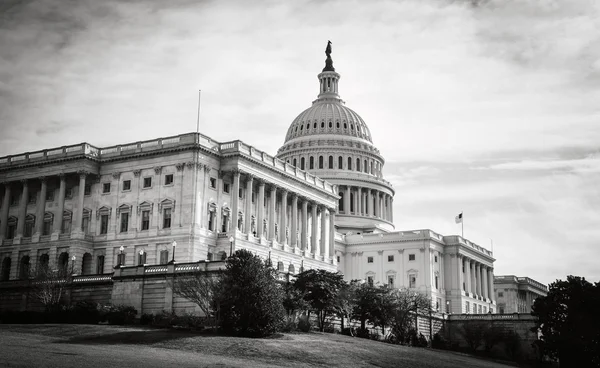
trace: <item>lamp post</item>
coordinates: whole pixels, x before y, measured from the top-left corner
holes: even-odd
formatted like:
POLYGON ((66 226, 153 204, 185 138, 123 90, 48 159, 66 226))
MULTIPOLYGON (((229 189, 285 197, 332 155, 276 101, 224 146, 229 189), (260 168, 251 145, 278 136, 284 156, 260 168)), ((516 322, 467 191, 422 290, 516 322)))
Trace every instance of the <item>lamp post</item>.
POLYGON ((124 254, 124 246, 120 246, 119 251, 120 249, 119 257, 118 266, 122 266, 124 262, 123 256, 124 254))
POLYGON ((230 242, 230 252, 229 256, 231 257, 232 255, 233 247, 233 243, 235 239, 233 236, 230 236, 229 240, 230 242))
POLYGON ((72 260, 71 274, 75 273, 74 272, 74 267, 76 259, 76 256, 72 256, 71 260, 72 260))
POLYGON ((177 241, 176 243, 175 239, 172 243, 172 258, 171 263, 174 263, 175 261, 175 249, 177 245, 177 241))
POLYGON ((141 250, 139 252, 139 262, 138 260, 139 266, 143 266, 144 265, 144 261, 143 256, 144 256, 144 252, 145 251, 141 250))

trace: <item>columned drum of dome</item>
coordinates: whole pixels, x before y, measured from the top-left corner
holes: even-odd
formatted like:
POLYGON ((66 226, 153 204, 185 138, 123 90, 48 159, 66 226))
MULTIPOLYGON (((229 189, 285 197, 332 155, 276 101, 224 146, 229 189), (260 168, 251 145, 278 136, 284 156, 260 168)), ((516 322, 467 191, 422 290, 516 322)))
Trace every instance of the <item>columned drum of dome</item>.
POLYGON ((327 57, 325 69, 318 75, 319 85, 319 93, 317 99, 312 102, 312 106, 300 113, 293 121, 288 130, 284 144, 278 151, 278 157, 290 164, 314 174, 336 185, 339 196, 335 225, 340 233, 367 233, 375 231, 390 231, 394 229, 392 215, 392 210, 394 191, 391 184, 383 178, 382 169, 385 162, 379 151, 373 144, 370 130, 362 118, 354 111, 346 106, 339 94, 339 86, 340 74, 335 71, 331 57, 331 43, 326 50, 327 57))

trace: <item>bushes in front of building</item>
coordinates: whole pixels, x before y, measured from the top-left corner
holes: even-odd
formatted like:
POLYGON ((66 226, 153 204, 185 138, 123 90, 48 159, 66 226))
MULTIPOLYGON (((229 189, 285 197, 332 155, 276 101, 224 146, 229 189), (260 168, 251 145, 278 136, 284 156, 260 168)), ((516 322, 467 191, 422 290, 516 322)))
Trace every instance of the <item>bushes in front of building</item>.
POLYGON ((54 323, 77 324, 97 324, 103 322, 118 325, 133 324, 137 311, 134 307, 121 305, 103 305, 89 301, 80 301, 70 306, 64 305, 58 306, 49 310, 41 311, 4 311, 0 312, 0 323, 5 324, 39 324, 54 323))

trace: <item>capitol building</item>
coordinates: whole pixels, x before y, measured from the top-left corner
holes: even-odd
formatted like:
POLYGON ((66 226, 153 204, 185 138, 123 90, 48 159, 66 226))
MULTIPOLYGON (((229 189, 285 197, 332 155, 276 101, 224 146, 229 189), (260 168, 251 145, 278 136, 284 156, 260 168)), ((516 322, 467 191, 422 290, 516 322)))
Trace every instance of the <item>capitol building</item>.
POLYGON ((71 267, 79 275, 110 275, 122 268, 136 266, 223 260, 233 251, 244 248, 272 261, 279 271, 295 274, 309 268, 341 272, 347 281, 358 279, 395 288, 408 288, 430 296, 438 311, 448 313, 495 313, 493 259, 490 251, 460 236, 445 236, 429 229, 397 230, 394 224, 394 188, 384 177, 384 158, 375 145, 367 123, 340 98, 340 78, 328 53, 325 68, 318 75, 318 95, 311 105, 291 122, 282 145, 274 156, 240 140, 218 142, 200 133, 192 133, 100 148, 86 143, 0 157, 0 280, 7 282, 26 278, 37 268, 52 265, 71 267))

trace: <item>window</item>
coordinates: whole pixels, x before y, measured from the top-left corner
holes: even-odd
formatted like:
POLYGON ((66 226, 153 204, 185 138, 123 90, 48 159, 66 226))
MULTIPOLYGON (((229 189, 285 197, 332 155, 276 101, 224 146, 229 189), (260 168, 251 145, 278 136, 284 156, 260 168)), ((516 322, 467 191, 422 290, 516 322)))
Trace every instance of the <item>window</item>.
POLYGON ((138 266, 144 266, 142 265, 146 264, 146 252, 142 251, 141 250, 138 254, 138 266))
POLYGON ((128 191, 131 190, 131 180, 127 180, 123 181, 123 186, 122 190, 124 191, 128 191))
POLYGON ((329 169, 333 169, 334 163, 334 161, 333 156, 329 156, 329 169))
POLYGON ((314 157, 311 156, 309 160, 309 169, 314 169, 314 157))
POLYGON ((28 196, 28 202, 29 204, 33 204, 36 203, 37 197, 37 193, 29 193, 28 196))
POLYGON ((409 261, 415 261, 416 257, 415 258, 415 254, 409 254, 409 261))
POLYGON ((242 188, 239 188, 238 196, 239 198, 243 198, 243 192, 242 188))
POLYGON ((89 232, 90 217, 89 215, 87 216, 84 215, 84 217, 82 217, 82 222, 81 229, 84 234, 88 234, 89 232))
POLYGON ((350 170, 352 170, 352 161, 351 157, 348 157, 347 161, 348 161, 347 169, 350 170))
POLYGON ((72 197, 73 192, 72 188, 66 188, 65 193, 65 198, 67 199, 71 199, 72 197))
POLYGON ((106 214, 100 216, 100 234, 107 234, 108 228, 108 224, 109 216, 106 214))
POLYGON ((463 284, 463 291, 466 291, 466 286, 464 281, 463 284))
POLYGON ((84 195, 91 195, 91 184, 86 184, 84 187, 84 195))
POLYGON ((438 289, 439 287, 438 283, 439 279, 439 278, 436 274, 435 279, 435 288, 438 289))
POLYGON ((295 157, 293 160, 293 166, 296 167, 297 167, 297 160, 295 157))
POLYGON ((120 232, 127 232, 128 230, 129 213, 121 213, 120 215, 121 217, 120 232))
POLYGON ((438 257, 436 254, 434 257, 434 262, 437 263, 438 261, 438 257))
POLYGON ((223 183, 223 192, 225 193, 229 193, 230 191, 230 187, 229 183, 223 183))
POLYGON ((340 256, 337 256, 337 261, 339 264, 341 259, 340 256))
POLYGON ((160 264, 167 264, 169 259, 168 256, 168 250, 163 250, 161 251, 160 252, 160 264))
POLYGON ((17 195, 12 195, 10 199, 10 206, 17 206, 19 203, 19 196, 17 195))
POLYGON ((31 215, 27 215, 25 219, 25 225, 23 237, 30 237, 33 235, 35 222, 35 216, 31 215))
POLYGON ((358 157, 356 160, 356 171, 361 171, 360 165, 361 163, 361 161, 358 157))
POLYGON ((142 210, 141 230, 147 230, 149 229, 150 217, 150 211, 148 210, 144 210, 143 212, 142 210))
POLYGON ((210 188, 216 189, 216 178, 211 177, 210 180, 210 188))
POLYGON ((441 304, 441 298, 437 298, 436 301, 436 306, 435 310, 439 312, 441 304))
POLYGON ((103 183, 103 191, 101 192, 106 193, 110 193, 111 188, 111 184, 109 183, 103 183))
POLYGON ((300 160, 300 165, 301 165, 300 169, 303 170, 305 169, 305 159, 303 156, 300 160))
POLYGON ((387 284, 389 288, 394 288, 394 278, 396 277, 392 276, 388 276, 388 282, 387 284))
POLYGON ((465 310, 467 314, 470 313, 470 304, 467 300, 465 303, 465 310))
POLYGON ((163 227, 164 229, 172 227, 171 226, 171 208, 165 208, 163 211, 163 227))
POLYGON ((49 188, 46 193, 46 201, 53 201, 54 199, 54 189, 51 189, 49 188))
POLYGON ((145 177, 147 178, 143 178, 143 188, 151 188, 152 186, 152 177, 145 177))
POLYGON ((47 236, 51 234, 52 230, 53 222, 53 215, 50 213, 46 213, 44 216, 42 234, 43 236, 47 236))
POLYGON ((483 312, 484 314, 487 313, 487 307, 485 306, 483 306, 483 312))
POLYGON ((367 282, 369 286, 373 286, 374 284, 374 277, 372 276, 367 276, 367 282))
POLYGON ((105 256, 103 255, 101 255, 97 257, 96 272, 96 274, 103 274, 104 272, 104 264, 105 256))
POLYGON ((323 156, 319 156, 319 169, 323 169, 324 164, 324 160, 323 156))
POLYGON ((504 297, 503 293, 504 294, 505 293, 501 292, 498 292, 498 297, 504 297))
POLYGON ((343 169, 343 161, 342 156, 339 156, 338 159, 338 169, 343 169))
POLYGON ((416 275, 414 274, 410 274, 409 277, 409 288, 415 288, 416 286, 416 275))
POLYGON ((367 262, 369 263, 373 263, 373 261, 374 261, 372 256, 368 256, 370 257, 367 257, 367 262))
POLYGON ((394 262, 394 255, 388 255, 388 262, 394 262))
POLYGON ((477 311, 476 312, 480 314, 482 313, 482 306, 480 303, 477 308, 477 311))
POLYGON ((173 174, 167 174, 169 175, 165 175, 165 179, 164 183, 165 185, 169 185, 173 184, 173 174))
POLYGON ((15 237, 16 233, 17 223, 18 221, 16 217, 10 217, 8 220, 7 224, 7 228, 6 239, 12 239, 15 237))
POLYGON ((69 211, 64 211, 63 215, 63 219, 61 233, 64 234, 69 234, 71 231, 72 217, 72 213, 69 211))
POLYGON ((504 308, 503 306, 499 306, 498 309, 498 313, 500 314, 504 314, 504 308))

